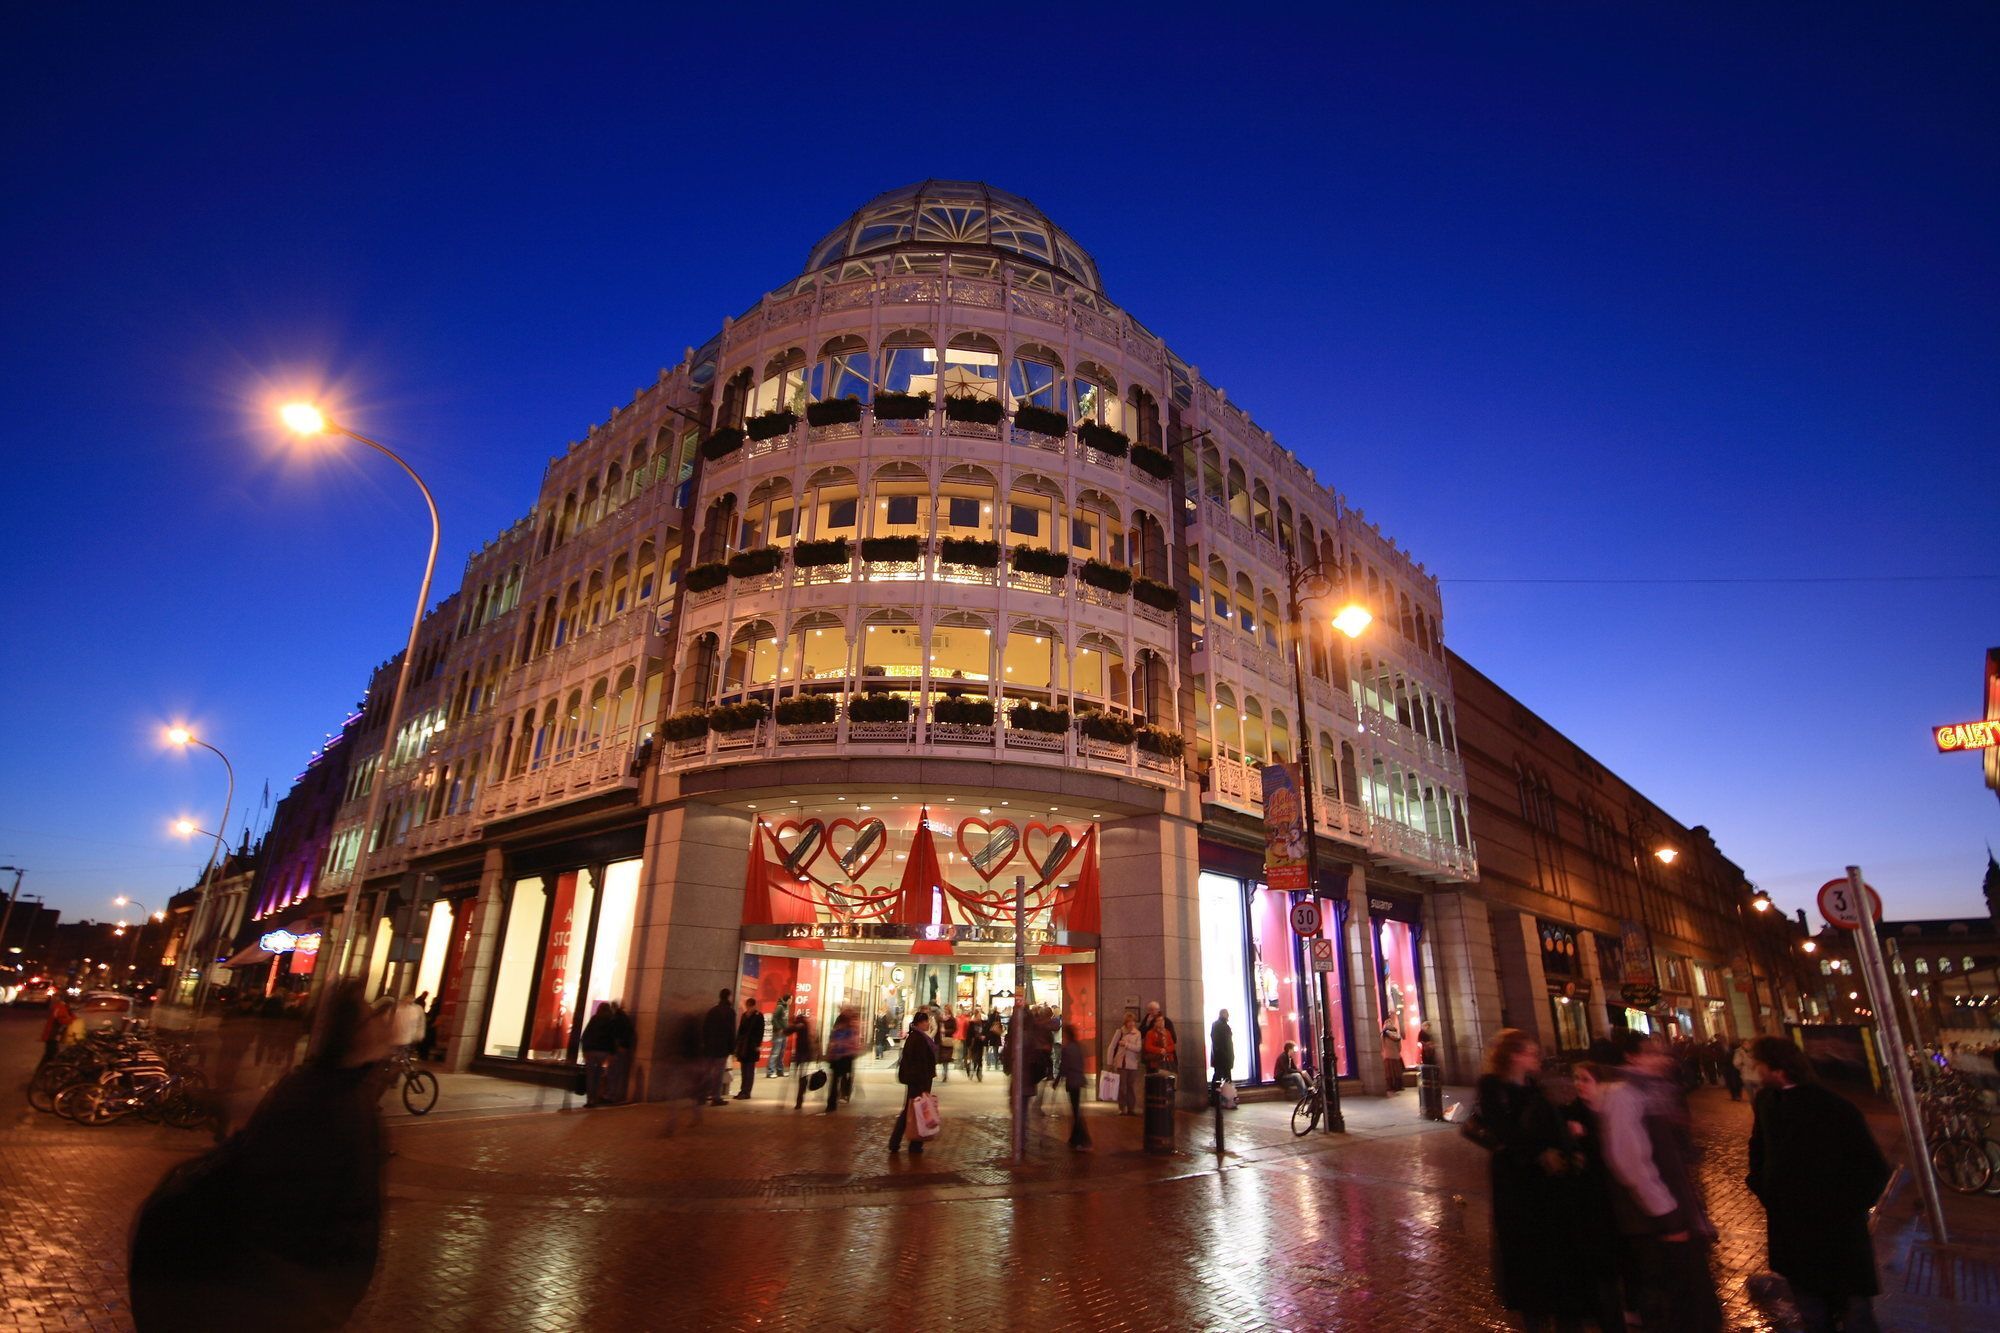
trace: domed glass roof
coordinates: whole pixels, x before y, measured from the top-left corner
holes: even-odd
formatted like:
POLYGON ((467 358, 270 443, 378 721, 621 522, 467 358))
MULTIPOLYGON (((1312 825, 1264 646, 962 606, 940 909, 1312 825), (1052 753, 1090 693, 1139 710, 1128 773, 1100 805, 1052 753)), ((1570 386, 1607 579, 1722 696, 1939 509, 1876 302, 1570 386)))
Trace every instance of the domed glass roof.
POLYGON ((877 196, 819 242, 811 252, 806 272, 812 273, 841 261, 896 249, 996 249, 1056 271, 1094 291, 1102 292, 1095 261, 1030 201, 976 182, 928 180, 877 196))

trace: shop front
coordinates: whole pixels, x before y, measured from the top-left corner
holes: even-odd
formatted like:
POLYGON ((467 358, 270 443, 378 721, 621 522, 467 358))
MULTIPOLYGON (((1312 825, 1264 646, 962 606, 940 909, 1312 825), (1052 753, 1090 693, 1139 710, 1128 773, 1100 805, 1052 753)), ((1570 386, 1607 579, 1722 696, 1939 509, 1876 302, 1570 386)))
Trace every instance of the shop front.
POLYGON ((1558 1053, 1578 1053, 1587 1048, 1590 1038, 1586 1012, 1590 991, 1582 961, 1583 934, 1574 927, 1537 918, 1544 978, 1548 993, 1548 1004, 1556 1048, 1558 1053))
POLYGON ((1421 981, 1421 901, 1416 897, 1371 889, 1369 900, 1370 924, 1374 937, 1377 962, 1378 1011, 1382 1016, 1383 1059, 1390 1088, 1398 1086, 1397 1073, 1417 1070, 1421 1064, 1421 1032, 1427 1013, 1421 981))
MULTIPOLYGON (((1295 894, 1272 890, 1254 876, 1253 864, 1230 849, 1214 849, 1203 843, 1203 866, 1198 881, 1202 961, 1203 1031, 1222 1009, 1230 1013, 1237 1056, 1232 1076, 1238 1083, 1256 1085, 1271 1082, 1276 1062, 1287 1044, 1296 1043, 1301 1064, 1311 1066, 1315 1039, 1311 988, 1315 979, 1307 943, 1291 929, 1290 914, 1295 894)), ((1337 1069, 1342 1077, 1352 1076, 1346 1020, 1344 973, 1327 974, 1331 1032, 1337 1069)), ((1340 940, 1345 903, 1328 892, 1320 900, 1323 938, 1340 940)), ((1335 949, 1336 967, 1344 966, 1343 950, 1335 949)))

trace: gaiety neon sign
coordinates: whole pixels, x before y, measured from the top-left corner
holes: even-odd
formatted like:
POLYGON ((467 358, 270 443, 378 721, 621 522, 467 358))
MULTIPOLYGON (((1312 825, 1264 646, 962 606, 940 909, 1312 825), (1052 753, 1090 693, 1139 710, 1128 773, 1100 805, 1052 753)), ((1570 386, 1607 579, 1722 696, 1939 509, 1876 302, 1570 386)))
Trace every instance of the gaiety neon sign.
POLYGON ((288 930, 280 929, 261 935, 258 946, 268 953, 276 954, 290 952, 315 953, 321 948, 322 934, 317 931, 298 936, 288 930))
POLYGON ((2000 718, 1987 720, 1941 725, 1934 728, 1934 737, 1939 753, 2000 747, 2000 718))

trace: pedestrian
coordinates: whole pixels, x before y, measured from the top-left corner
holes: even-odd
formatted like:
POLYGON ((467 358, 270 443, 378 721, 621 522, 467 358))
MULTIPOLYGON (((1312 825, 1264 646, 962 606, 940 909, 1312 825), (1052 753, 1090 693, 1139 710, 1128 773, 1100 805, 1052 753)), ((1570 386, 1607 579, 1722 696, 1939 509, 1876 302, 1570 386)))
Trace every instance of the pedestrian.
POLYGON ((1694 1173, 1694 1151, 1684 1097, 1675 1079, 1676 1060, 1647 1034, 1626 1031, 1619 1040, 1625 1075, 1602 1091, 1599 1111, 1606 1164, 1619 1187, 1614 1196, 1614 1208, 1634 1248, 1635 1290, 1631 1294, 1645 1328, 1708 1333, 1723 1327, 1720 1307, 1707 1256, 1715 1236, 1694 1173))
POLYGON ((1444 1120, 1440 1051, 1429 1021, 1422 1021, 1419 1026, 1418 1041, 1420 1068, 1419 1075, 1420 1113, 1426 1120, 1440 1121, 1444 1120))
POLYGON ((1142 1051, 1143 1062, 1148 1073, 1160 1072, 1173 1073, 1177 1067, 1177 1043, 1173 1025, 1160 1010, 1156 1001, 1150 1008, 1149 1018, 1153 1020, 1150 1026, 1142 1025, 1143 1038, 1142 1051))
POLYGON ((1868 1219, 1892 1172, 1860 1112, 1851 1102, 1820 1084, 1800 1048, 1783 1037, 1763 1037, 1750 1045, 1762 1086, 1755 1099, 1747 1184, 1766 1209, 1769 1265, 1787 1280, 1808 1333, 1837 1329, 1869 1333, 1877 1328, 1871 1300, 1880 1290, 1868 1219))
POLYGON ((428 992, 415 998, 403 998, 394 1004, 392 1045, 406 1053, 414 1054, 416 1048, 422 1040, 424 1025, 424 1002, 428 997, 428 992))
POLYGON ((1073 1023, 1064 1023, 1062 1031, 1060 1070, 1062 1082, 1068 1096, 1072 1111, 1072 1127, 1068 1142, 1071 1149, 1077 1151, 1091 1151, 1091 1140, 1082 1120, 1081 1107, 1082 1092, 1087 1079, 1086 1052, 1078 1032, 1073 1023))
POLYGON ((1278 1086, 1294 1096, 1303 1096, 1306 1089, 1306 1080, 1298 1058, 1297 1042, 1286 1041, 1274 1065, 1273 1080, 1278 1086))
MULTIPOLYGON (((782 1078, 786 1071, 785 1063, 787 1042, 779 1035, 774 1035, 765 1071, 768 1078, 782 1078)), ((788 1011, 792 1002, 792 995, 781 995, 774 1007, 770 1020, 770 1029, 773 1034, 785 1034, 789 1032, 790 1024, 788 1011)))
POLYGON ((986 1022, 982 1012, 978 1006, 974 1006, 963 1026, 960 1042, 964 1069, 968 1077, 983 1081, 986 1037, 986 1022))
POLYGON ((1404 1078, 1404 1066, 1401 1056, 1402 1034, 1397 1016, 1393 1013, 1384 1019, 1381 1029, 1381 1055, 1385 1080, 1385 1096, 1395 1097, 1403 1090, 1404 1078))
POLYGON ((709 1009, 703 1022, 701 1052, 705 1065, 706 1080, 705 1089, 709 1105, 720 1106, 725 1102, 723 1091, 726 1085, 727 1063, 735 1044, 736 1019, 732 1006, 732 991, 722 988, 718 1003, 709 1009))
POLYGON ((1211 1087, 1218 1087, 1222 1082, 1231 1078, 1235 1060, 1234 1042, 1227 1009, 1221 1009, 1211 1027, 1209 1035, 1210 1061, 1213 1076, 1211 1087))
POLYGON ((953 1011, 945 1010, 935 1015, 939 1061, 938 1079, 940 1083, 948 1083, 948 1075, 956 1053, 958 1021, 953 1011))
POLYGON ((1159 1001, 1148 1002, 1145 1015, 1139 1025, 1142 1036, 1148 1033, 1157 1025, 1164 1025, 1169 1034, 1174 1034, 1175 1030, 1171 1019, 1165 1014, 1159 1001))
POLYGON ((997 1009, 990 1012, 987 1019, 986 1046, 988 1057, 996 1070, 1000 1070, 1005 1042, 1006 1025, 997 1009))
POLYGON ((1736 1051, 1725 1049, 1718 1038, 1716 1045, 1715 1065, 1732 1102, 1741 1102, 1745 1081, 1742 1072, 1735 1060, 1736 1051))
POLYGON ((887 1012, 877 1012, 873 1025, 875 1058, 879 1061, 884 1058, 890 1045, 891 1022, 887 1012))
POLYGON ((210 1328, 220 1311, 249 1309, 283 1291, 285 1326, 292 1330, 335 1330, 345 1325, 367 1291, 379 1252, 384 1152, 377 1103, 382 1086, 374 1073, 391 1048, 391 1014, 365 1004, 362 983, 354 980, 333 991, 321 1043, 304 1064, 273 1087, 240 1131, 207 1155, 175 1166, 142 1205, 132 1235, 128 1266, 132 1320, 140 1331, 210 1328), (243 1200, 267 1194, 273 1180, 282 1180, 291 1211, 282 1226, 235 1227, 243 1200))
POLYGON ((1573 1267, 1580 1281, 1588 1286, 1591 1304, 1600 1330, 1621 1330, 1628 1325, 1625 1291, 1632 1268, 1629 1249, 1622 1241, 1612 1200, 1620 1188, 1611 1175, 1604 1153, 1600 1109, 1604 1088, 1622 1078, 1622 1068, 1588 1059, 1573 1065, 1572 1076, 1576 1100, 1559 1108, 1583 1166, 1574 1182, 1567 1205, 1578 1218, 1578 1247, 1573 1267))
MULTIPOLYGON (((842 1009, 837 1015, 827 1043, 827 1102, 824 1114, 835 1114, 840 1103, 851 1098, 853 1082, 853 1066, 860 1049, 860 1036, 857 1017, 852 1009, 842 1009)), ((800 1087, 806 1086, 802 1077, 800 1087)))
POLYGON ((1731 1064, 1737 1072, 1742 1085, 1754 1101, 1761 1087, 1761 1077, 1753 1052, 1753 1041, 1745 1038, 1731 1054, 1731 1064))
POLYGON ((1120 1116, 1136 1115, 1139 1107, 1143 1044, 1136 1016, 1128 1009, 1121 1027, 1114 1036, 1107 1055, 1107 1066, 1118 1076, 1118 1103, 1120 1116))
POLYGON ((750 1099, 755 1077, 757 1060, 764 1040, 766 1023, 756 1000, 752 998, 745 1001, 742 1016, 736 1028, 734 1050, 740 1068, 740 1088, 734 1099, 741 1100, 750 1099))
POLYGON ((1578 1328, 1589 1309, 1572 1271, 1575 1219, 1567 1212, 1560 1181, 1580 1172, 1582 1164, 1569 1150, 1562 1121, 1540 1087, 1541 1049, 1531 1035, 1510 1027, 1496 1035, 1477 1086, 1477 1140, 1490 1149, 1493 1267, 1497 1297, 1521 1329, 1578 1328))
POLYGON ((43 1053, 39 1064, 45 1064, 53 1058, 74 1016, 65 996, 59 990, 51 989, 48 1011, 42 1031, 43 1053))
POLYGON ((616 1024, 610 1001, 600 1001, 583 1028, 579 1044, 585 1064, 585 1107, 594 1107, 604 1104, 607 1076, 616 1048, 616 1024))
MULTIPOLYGON (((900 1151, 911 1113, 910 1100, 931 1091, 936 1072, 937 1058, 936 1048, 929 1034, 930 1016, 920 1008, 913 1016, 898 1062, 897 1078, 904 1088, 904 1097, 892 1130, 888 1150, 892 1154, 900 1151)), ((913 1155, 920 1155, 924 1149, 923 1139, 911 1138, 910 1150, 913 1155)))
POLYGON ((804 1097, 809 1089, 811 1066, 818 1057, 814 1033, 809 1012, 802 1006, 794 1011, 791 1023, 786 1031, 774 1039, 774 1044, 790 1044, 791 1067, 795 1080, 795 1095, 794 1110, 802 1109, 804 1097))
POLYGON ((443 997, 440 993, 425 1009, 423 1036, 419 1045, 418 1055, 421 1060, 428 1061, 432 1059, 438 1037, 443 1001, 443 997))
POLYGON ((611 1001, 613 1051, 603 1091, 603 1099, 613 1105, 628 1100, 629 1082, 636 1042, 636 1023, 620 1001, 611 1001))

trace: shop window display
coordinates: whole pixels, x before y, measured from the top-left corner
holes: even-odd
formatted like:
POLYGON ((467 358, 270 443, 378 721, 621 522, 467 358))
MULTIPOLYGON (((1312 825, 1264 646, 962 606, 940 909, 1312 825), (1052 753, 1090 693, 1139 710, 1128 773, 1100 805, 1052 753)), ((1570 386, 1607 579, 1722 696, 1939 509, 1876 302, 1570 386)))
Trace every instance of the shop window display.
POLYGON ((1236 1038, 1236 1062, 1231 1075, 1239 1081, 1249 1081, 1253 1048, 1250 1038, 1249 989, 1245 958, 1245 909, 1241 882, 1233 877, 1203 871, 1198 880, 1203 974, 1203 1020, 1210 1023, 1221 1009, 1229 1009, 1236 1038))
POLYGON ((1381 971, 1381 990, 1379 999, 1385 1020, 1393 1020, 1401 1038, 1397 1050, 1404 1068, 1417 1068, 1421 1063, 1420 1029, 1424 1019, 1418 975, 1417 947, 1419 927, 1397 920, 1377 920, 1377 940, 1381 971))
POLYGON ((632 859, 597 867, 579 867, 516 879, 509 896, 482 1055, 549 1063, 572 1061, 580 1016, 601 1000, 622 1000, 640 875, 640 861, 632 859))

